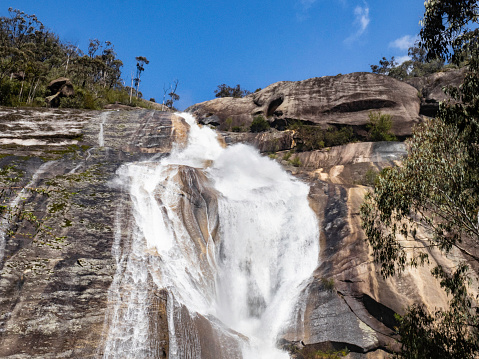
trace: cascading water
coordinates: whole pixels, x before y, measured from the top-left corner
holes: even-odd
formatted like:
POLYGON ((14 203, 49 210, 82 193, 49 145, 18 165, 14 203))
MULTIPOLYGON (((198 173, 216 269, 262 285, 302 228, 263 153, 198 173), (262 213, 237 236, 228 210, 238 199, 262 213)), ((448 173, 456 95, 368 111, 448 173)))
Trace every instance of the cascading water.
POLYGON ((276 339, 289 319, 299 293, 317 265, 319 248, 319 232, 316 218, 308 203, 308 186, 298 181, 282 170, 276 162, 261 156, 248 145, 235 145, 225 149, 220 144, 214 131, 206 127, 200 128, 190 114, 181 114, 191 126, 187 148, 177 148, 168 156, 156 161, 126 164, 118 170, 118 182, 127 184, 132 203, 132 224, 128 229, 126 218, 119 211, 113 253, 117 261, 117 272, 110 291, 110 301, 113 305, 108 321, 109 332, 104 352, 104 358, 126 357, 133 358, 153 357, 157 355, 148 315, 153 293, 163 288, 168 290, 168 302, 169 358, 203 358, 200 334, 193 324, 195 320, 208 320, 215 333, 218 352, 214 358, 288 358, 288 354, 275 348, 276 339), (196 233, 191 230, 191 218, 183 216, 184 198, 190 195, 184 191, 185 180, 187 187, 194 187, 201 195, 194 199, 194 209, 208 206, 206 192, 214 192, 218 199, 216 217, 208 210, 196 233), (131 236, 120 246, 121 234, 127 231, 131 236))
POLYGON ((99 147, 103 147, 105 146, 104 137, 104 126, 107 120, 109 113, 110 112, 102 112, 100 116, 101 120, 100 122, 100 126, 98 138, 99 147))

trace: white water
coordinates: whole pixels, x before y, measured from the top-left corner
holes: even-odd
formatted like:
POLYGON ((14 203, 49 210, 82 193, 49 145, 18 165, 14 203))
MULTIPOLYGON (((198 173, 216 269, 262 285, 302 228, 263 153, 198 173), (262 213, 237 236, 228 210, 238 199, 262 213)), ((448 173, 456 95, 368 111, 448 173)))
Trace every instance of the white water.
POLYGON ((99 131, 98 138, 99 147, 103 147, 105 146, 104 135, 104 126, 107 120, 109 113, 110 112, 102 112, 100 116, 101 121, 100 123, 100 127, 99 131))
MULTIPOLYGON (((221 147, 214 132, 207 127, 199 128, 191 115, 181 114, 191 126, 188 146, 184 149, 175 149, 170 156, 154 162, 131 163, 118 170, 119 182, 127 185, 133 205, 134 225, 127 230, 131 235, 128 248, 119 249, 122 227, 126 221, 118 214, 114 250, 118 270, 110 291, 110 302, 115 303, 110 317, 108 338, 104 353, 105 358, 127 357, 142 358, 154 356, 151 331, 148 322, 148 307, 154 287, 168 289, 168 321, 170 341, 169 359, 202 358, 199 333, 188 321, 200 314, 208 318, 218 318, 211 322, 220 340, 222 353, 218 357, 231 358, 235 357, 267 359, 289 358, 288 354, 275 348, 276 339, 287 322, 300 290, 317 265, 319 234, 316 217, 308 204, 308 187, 283 171, 277 163, 259 155, 253 148, 238 144, 225 149, 221 147), (203 184, 219 192, 218 214, 220 226, 218 244, 210 235, 204 239, 205 249, 201 250, 198 240, 192 239, 178 213, 182 192, 178 182, 178 176, 182 166, 194 167, 206 174, 209 183, 203 184), (183 305, 188 308, 188 319, 180 309, 183 305)), ((215 219, 207 218, 209 229, 213 228, 215 219)))

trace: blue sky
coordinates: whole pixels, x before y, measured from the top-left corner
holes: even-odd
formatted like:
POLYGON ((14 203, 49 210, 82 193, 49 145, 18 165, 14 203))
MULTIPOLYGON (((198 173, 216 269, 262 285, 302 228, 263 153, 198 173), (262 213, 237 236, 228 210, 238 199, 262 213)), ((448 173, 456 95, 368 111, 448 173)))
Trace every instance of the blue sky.
POLYGON ((59 35, 62 40, 78 45, 86 52, 90 37, 112 42, 119 57, 124 63, 123 78, 129 82, 131 72, 135 70, 135 56, 145 56, 150 62, 143 73, 140 88, 146 99, 152 97, 161 103, 164 86, 179 79, 178 93, 181 98, 177 105, 181 110, 193 104, 214 98, 214 91, 219 84, 225 83, 231 86, 238 84, 251 91, 284 80, 296 81, 314 77, 359 71, 370 71, 370 65, 378 63, 383 56, 401 58, 407 55, 407 48, 414 40, 419 31, 424 8, 423 1, 413 0, 262 0, 222 1, 162 0, 150 1, 102 0, 64 1, 52 0, 3 0, 0 9, 0 16, 8 16, 8 8, 12 7, 37 16, 47 27, 59 35))

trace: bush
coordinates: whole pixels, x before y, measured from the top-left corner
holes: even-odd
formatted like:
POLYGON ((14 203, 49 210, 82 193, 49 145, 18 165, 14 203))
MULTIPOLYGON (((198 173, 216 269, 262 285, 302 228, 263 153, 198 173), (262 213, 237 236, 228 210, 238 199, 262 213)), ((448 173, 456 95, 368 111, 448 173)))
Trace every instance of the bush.
POLYGON ((392 124, 392 119, 391 121, 392 116, 388 114, 381 114, 381 112, 372 112, 372 110, 369 114, 369 122, 367 126, 369 132, 369 136, 371 141, 395 141, 396 137, 392 134, 391 130, 392 124))
POLYGON ((289 160, 292 154, 292 151, 291 151, 287 152, 287 153, 283 155, 282 160, 287 161, 289 160))
POLYGON ((232 132, 247 132, 246 128, 245 128, 241 126, 233 126, 232 128, 232 132))
POLYGON ((298 158, 300 157, 295 156, 291 161, 290 159, 290 163, 295 167, 299 167, 302 166, 302 163, 300 159, 298 158))
POLYGON ((226 117, 225 124, 227 128, 226 129, 227 131, 231 131, 232 129, 233 120, 232 117, 228 117, 227 119, 226 117))
POLYGON ((253 121, 250 127, 250 131, 255 133, 258 132, 262 132, 266 131, 270 128, 270 124, 269 123, 262 115, 257 115, 259 116, 254 117, 253 121))
POLYGON ((294 129, 296 132, 295 136, 297 149, 299 151, 310 151, 320 149, 327 147, 336 146, 346 144, 355 140, 353 129, 350 127, 344 127, 338 130, 334 127, 331 127, 326 130, 321 129, 319 126, 309 125, 305 125, 294 121, 289 127, 290 129, 294 129))
POLYGON ((324 289, 325 289, 332 292, 335 288, 335 282, 333 278, 327 279, 329 278, 321 277, 321 283, 324 289))
POLYGON ((325 137, 324 142, 327 147, 343 145, 352 142, 354 139, 354 135, 352 127, 344 127, 338 130, 334 128, 329 128, 325 133, 325 137))
POLYGON ((371 168, 366 171, 366 172, 363 179, 363 184, 367 186, 374 187, 375 185, 376 180, 379 173, 375 168, 371 168))
POLYGON ((19 104, 18 98, 18 94, 20 90, 20 84, 18 81, 14 80, 11 81, 7 79, 0 84, 0 105, 7 106, 18 106, 19 104))
POLYGON ((296 123, 291 124, 290 128, 296 131, 295 135, 297 148, 298 151, 310 151, 325 148, 324 136, 324 132, 319 126, 302 125, 296 122, 296 123))

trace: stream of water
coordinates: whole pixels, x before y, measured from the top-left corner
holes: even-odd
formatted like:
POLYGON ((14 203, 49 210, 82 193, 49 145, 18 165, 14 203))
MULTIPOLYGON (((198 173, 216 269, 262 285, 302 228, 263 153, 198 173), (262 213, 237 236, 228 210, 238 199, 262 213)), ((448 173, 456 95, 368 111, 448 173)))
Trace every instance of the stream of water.
MULTIPOLYGON (((169 359, 203 358, 205 348, 197 324, 200 319, 209 321, 217 341, 216 358, 272 359, 289 358, 288 354, 276 348, 276 341, 289 321, 299 293, 318 264, 319 232, 316 216, 308 204, 309 187, 287 173, 274 161, 261 155, 251 147, 240 144, 224 148, 220 145, 215 132, 207 127, 200 128, 190 114, 180 114, 190 125, 188 145, 184 148, 176 147, 169 156, 153 161, 139 162, 123 165, 118 171, 118 183, 125 187, 131 199, 132 207, 128 212, 120 207, 117 217, 115 243, 112 250, 117 262, 117 272, 110 290, 111 309, 109 330, 103 358, 142 358, 157 357, 149 316, 149 306, 154 291, 164 288, 168 290, 169 359), (181 211, 186 194, 182 186, 185 182, 189 186, 197 188, 200 193, 215 193, 218 199, 216 216, 205 210, 203 235, 192 235, 181 211)), ((208 207, 204 196, 195 199, 194 209, 208 207)))

